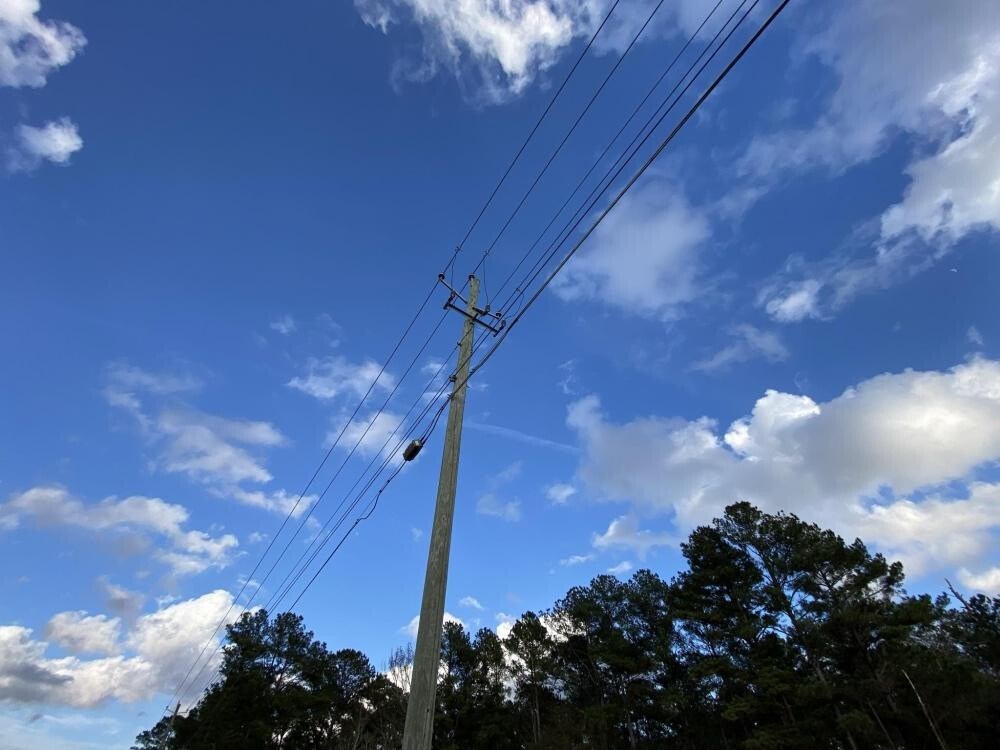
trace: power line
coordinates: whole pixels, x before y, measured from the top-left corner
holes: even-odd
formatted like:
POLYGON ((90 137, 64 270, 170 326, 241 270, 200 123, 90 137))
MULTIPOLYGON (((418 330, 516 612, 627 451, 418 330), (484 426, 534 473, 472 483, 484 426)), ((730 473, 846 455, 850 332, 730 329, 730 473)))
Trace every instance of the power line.
MULTIPOLYGON (((423 392, 410 408, 400 423, 386 439, 334 512, 323 525, 312 542, 302 554, 278 587, 278 591, 285 590, 277 600, 274 595, 265 606, 269 611, 276 607, 280 600, 295 583, 285 585, 313 546, 336 516, 354 490, 377 460, 420 400, 424 400, 432 384, 437 378, 442 368, 439 368, 423 392)), ((436 393, 427 400, 424 410, 416 417, 400 442, 390 451, 389 455, 395 453, 415 430, 434 404, 441 396, 449 381, 444 381, 438 388, 436 393)), ((489 337, 485 332, 475 344, 468 358, 459 361, 456 367, 456 372, 461 370, 465 363, 471 360, 489 337)), ((436 411, 429 427, 423 433, 428 436, 434 429, 450 397, 450 395, 436 411)), ((295 576, 298 579, 320 552, 318 548, 295 576)), ((336 527, 319 544, 320 549, 329 539, 346 517, 342 515, 336 527)), ((384 465, 375 474, 375 478, 384 469, 384 465)), ((353 506, 347 510, 348 515, 353 506)))
MULTIPOLYGON (((345 424, 337 438, 331 445, 305 487, 285 517, 226 612, 201 650, 168 703, 167 709, 182 690, 191 673, 204 654, 209 644, 213 641, 255 573, 271 549, 327 461, 348 427, 361 408, 429 301, 437 286, 435 282, 413 317, 388 358, 384 362, 377 376, 345 424)), ((521 145, 489 197, 482 207, 459 245, 455 247, 442 273, 446 273, 454 267, 458 254, 504 183, 534 135, 604 27, 621 0, 616 0, 607 13, 529 133, 521 145)))
MULTIPOLYGON (((631 51, 643 33, 663 4, 664 0, 659 0, 647 17, 645 21, 634 35, 624 51, 619 56, 598 87, 594 92, 571 126, 535 178, 483 254, 471 273, 476 273, 480 268, 485 266, 486 261, 496 244, 512 222, 562 149, 604 89, 631 51)), ((491 298, 487 293, 487 307, 491 298)))
MULTIPOLYGON (((433 399, 429 401, 422 412, 413 422, 405 434, 399 439, 394 447, 387 453, 379 468, 369 479, 367 483, 313 553, 309 560, 299 570, 290 582, 291 571, 279 585, 280 596, 272 597, 263 609, 272 612, 272 607, 276 609, 298 581, 348 517, 357 507, 368 491, 375 483, 378 478, 407 441, 446 387, 442 385, 433 399)), ((371 517, 383 492, 398 474, 406 463, 402 462, 384 483, 369 505, 370 507, 364 515, 356 520, 300 592, 288 610, 292 610, 336 553, 340 550, 347 538, 361 522, 371 517)), ((450 396, 441 403, 429 425, 423 430, 419 439, 425 443, 436 427, 442 413, 450 400, 450 396)), ((345 497, 344 502, 348 498, 377 459, 396 432, 384 442, 382 447, 345 497)), ((222 646, 220 641, 190 684, 194 684, 222 646)), ((202 692, 210 684, 213 677, 210 675, 207 682, 201 686, 202 692)), ((336 511, 327 522, 327 524, 337 515, 336 511)), ((322 529, 317 536, 322 535, 322 529)), ((293 569, 298 566, 298 561, 293 569)))
MULTIPOLYGON (((779 4, 705 90, 686 113, 586 230, 582 236, 563 257, 538 288, 496 339, 484 356, 470 371, 465 382, 472 378, 493 355, 511 331, 556 276, 631 188, 672 141, 680 131, 785 8, 791 0, 782 0, 779 4)), ((755 0, 729 33, 716 51, 722 48, 760 1, 755 0)), ((658 127, 670 110, 662 114, 650 134, 658 127)), ((699 75, 710 61, 711 56, 699 71, 699 75)), ((689 87, 699 77, 695 76, 685 89, 689 87)))
POLYGON ((523 293, 536 279, 558 250, 568 239, 604 194, 683 97, 750 14, 760 1, 756 0, 731 29, 729 25, 746 5, 749 0, 741 0, 711 39, 640 128, 629 144, 619 155, 567 222, 543 254, 535 262, 502 307, 506 313, 516 300, 518 292, 523 293), (711 53, 679 93, 678 89, 711 49, 711 53), (717 46, 716 44, 728 27, 728 33, 717 46))
MULTIPOLYGON (((506 286, 535 249, 570 202, 598 166, 604 159, 612 147, 663 81, 717 11, 725 0, 717 0, 714 6, 672 59, 643 97, 633 109, 628 117, 615 134, 609 141, 601 153, 583 176, 543 230, 525 252, 519 261, 511 270, 501 285, 501 289, 506 286)), ((510 301, 509 297, 501 307, 502 311, 510 301)), ((628 151, 632 144, 630 144, 621 155, 628 151)), ((706 48, 711 46, 715 42, 714 38, 706 48)), ((621 159, 620 155, 614 164, 621 159)), ((584 202, 590 199, 590 195, 584 202)), ((640 132, 645 129, 644 125, 640 132)))
MULTIPOLYGON (((426 406, 414 420, 404 436, 387 455, 386 459, 371 478, 366 486, 319 545, 316 550, 302 568, 295 574, 295 570, 338 513, 368 471, 373 466, 392 439, 420 401, 425 399, 432 386, 454 354, 454 352, 437 369, 397 426, 379 449, 337 507, 321 528, 310 544, 278 585, 275 593, 281 592, 277 599, 273 594, 264 608, 269 611, 277 607, 294 586, 349 515, 353 511, 387 465, 392 456, 396 454, 443 393, 448 384, 448 379, 442 382, 433 396, 426 400, 426 406)), ((426 440, 434 429, 448 401, 447 398, 437 410, 429 427, 424 430, 422 440, 426 440)), ((208 666, 222 645, 220 641, 191 681, 192 686, 208 666)), ((489 336, 483 333, 468 359, 472 358, 489 336)), ((244 608, 250 604, 263 585, 262 581, 244 608)), ((212 676, 202 689, 211 682, 212 676)), ((338 544, 337 549, 343 544, 343 540, 338 544)), ((329 557, 323 567, 330 561, 329 557)))
POLYGON ((296 500, 282 521, 227 610, 214 629, 168 702, 167 710, 182 691, 195 667, 204 655, 207 648, 211 644, 262 563, 270 551, 337 446, 348 426, 352 422, 396 355, 438 287, 436 282, 430 289, 382 365, 378 373, 371 383, 337 437, 331 444, 296 500))
MULTIPOLYGON (((737 54, 725 67, 696 101, 680 121, 662 141, 639 169, 620 190, 614 198, 589 227, 583 235, 565 255, 530 298, 519 310, 511 322, 496 338, 493 344, 483 357, 470 371, 461 384, 457 384, 456 387, 463 385, 480 369, 485 365, 509 334, 513 328, 536 301, 544 290, 589 237, 628 191, 639 179, 701 106, 704 102, 725 78, 781 12, 787 5, 790 0, 782 0, 767 19, 744 45, 737 54)), ((244 583, 241 589, 206 644, 175 693, 174 697, 181 692, 191 672, 203 654, 209 643, 215 638, 219 628, 229 615, 236 602, 245 590, 249 582, 268 552, 294 512, 294 510, 299 504, 332 452, 337 443, 333 443, 329 449, 295 504, 284 520, 262 556, 258 561, 250 575, 244 583)), ((372 389, 407 336, 432 295, 435 288, 432 288, 428 295, 407 327, 380 371, 379 375, 373 382, 365 396, 356 408, 351 420, 357 414, 372 389)), ((759 0, 755 0, 737 24, 727 35, 723 41, 681 93, 681 97, 702 73, 707 65, 714 57, 717 52, 724 46, 735 31, 743 22, 756 6, 759 0)), ((508 173, 516 162, 527 143, 550 108, 556 97, 552 100, 526 141, 521 148, 505 174, 470 229, 462 243, 464 243, 491 201, 508 173)), ((306 586, 296 599, 293 606, 300 600, 302 596, 344 542, 346 535, 345 535, 306 585, 306 586)), ((392 458, 391 453, 383 463, 379 470, 373 476, 366 488, 347 511, 348 515, 356 507, 364 493, 374 482, 377 477, 392 458)), ((672 108, 672 106, 660 116, 653 128, 646 136, 639 145, 640 148, 659 126, 672 108)), ((400 471, 402 464, 386 482, 376 495, 375 500, 376 504, 385 488, 400 471)), ((632 157, 630 156, 618 169, 611 181, 615 179, 632 157)), ((460 248, 460 245, 453 254, 448 266, 452 266, 460 248)), ((352 528, 366 518, 370 517, 371 511, 363 517, 356 520, 352 528)), ((532 283, 539 273, 535 273, 528 283, 532 283)), ((601 25, 602 27, 610 15, 610 10, 601 25)), ((448 401, 446 401, 438 412, 438 417, 448 401)), ((582 215, 577 221, 574 227, 578 226, 583 217, 582 215)), ((587 48, 592 44, 597 33, 596 31, 587 48)), ((560 92, 569 78, 569 75, 559 90, 560 92)), ((548 263, 548 258, 542 266, 542 269, 548 263)), ((579 58, 573 69, 580 63, 579 58)), ((618 5, 617 0, 611 10, 618 5)), ((601 191, 601 194, 605 191, 610 184, 601 191)), ((548 255, 551 259, 552 252, 548 255)), ((558 249, 558 245, 552 250, 558 249)), ((436 424, 436 418, 433 424, 436 424)))
POLYGON ((478 223, 504 183, 543 121, 591 48, 596 39, 619 4, 620 0, 616 0, 610 8, 580 54, 528 134, 517 151, 490 195, 483 205, 458 246, 459 251, 468 240, 478 223))

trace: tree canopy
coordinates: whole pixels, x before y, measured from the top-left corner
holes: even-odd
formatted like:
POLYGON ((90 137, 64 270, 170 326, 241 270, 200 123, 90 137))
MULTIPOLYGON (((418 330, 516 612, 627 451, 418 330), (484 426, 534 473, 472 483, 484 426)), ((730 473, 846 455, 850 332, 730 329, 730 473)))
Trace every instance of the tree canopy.
MULTIPOLYGON (((1000 716, 1000 598, 912 595, 905 592, 903 566, 787 513, 767 514, 742 501, 728 507, 722 517, 694 531, 681 547, 687 566, 668 581, 646 569, 625 580, 605 574, 570 590, 546 612, 525 612, 502 638, 490 628, 470 633, 457 623, 445 624, 434 731, 434 748, 595 748, 599 750, 653 748, 958 750, 996 748, 1000 716)), ((395 650, 383 672, 375 669, 364 654, 348 648, 332 652, 304 628, 301 616, 256 610, 229 627, 219 678, 187 713, 162 720, 136 738, 135 750, 316 748, 393 748, 400 747, 412 650, 395 650)))

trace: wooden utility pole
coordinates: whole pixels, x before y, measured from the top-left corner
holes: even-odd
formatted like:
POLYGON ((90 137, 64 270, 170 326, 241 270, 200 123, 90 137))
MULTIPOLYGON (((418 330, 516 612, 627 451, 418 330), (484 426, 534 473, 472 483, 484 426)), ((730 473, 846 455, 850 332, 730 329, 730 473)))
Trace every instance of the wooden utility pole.
POLYGON ((440 470, 434 518, 429 549, 403 739, 403 750, 430 750, 432 744, 436 686, 438 678, 443 620, 456 491, 462 426, 475 323, 480 312, 476 307, 480 282, 470 275, 466 315, 459 350, 459 365, 454 380, 440 470))

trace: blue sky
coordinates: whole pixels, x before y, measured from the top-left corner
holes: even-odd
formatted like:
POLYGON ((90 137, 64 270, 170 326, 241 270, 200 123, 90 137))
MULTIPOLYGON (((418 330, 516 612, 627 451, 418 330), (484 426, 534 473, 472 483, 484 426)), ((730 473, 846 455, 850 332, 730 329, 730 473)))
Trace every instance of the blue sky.
MULTIPOLYGON (((507 5, 435 0, 218 4, 0 0, 0 339, 5 354, 0 372, 0 746, 123 749, 138 729, 152 724, 338 432, 524 138, 607 11, 607 0, 515 0, 507 5)), ((965 591, 1000 591, 996 528, 1000 517, 1000 320, 995 291, 1000 283, 1000 10, 992 1, 854 0, 834 7, 795 1, 585 245, 473 381, 466 414, 447 611, 470 626, 498 626, 604 571, 650 567, 668 578, 679 565, 678 540, 737 498, 797 513, 905 561, 911 590, 938 592, 947 576, 965 591)), ((323 641, 364 649, 377 665, 406 640, 419 604, 442 432, 440 427, 418 461, 405 468, 297 607, 323 641)), ((714 2, 665 3, 489 256, 483 289, 496 305, 502 280, 714 2)), ((651 3, 622 0, 457 259, 456 279, 468 273, 651 8, 651 3)), ((314 514, 324 521, 412 402, 457 339, 460 321, 452 314, 404 379, 403 372, 441 315, 442 288, 346 432, 356 438, 397 383, 399 387, 353 458, 335 447, 316 487, 346 466, 314 514)), ((738 3, 725 0, 693 44, 692 57, 738 3)), ((762 2, 747 28, 774 7, 762 2)))

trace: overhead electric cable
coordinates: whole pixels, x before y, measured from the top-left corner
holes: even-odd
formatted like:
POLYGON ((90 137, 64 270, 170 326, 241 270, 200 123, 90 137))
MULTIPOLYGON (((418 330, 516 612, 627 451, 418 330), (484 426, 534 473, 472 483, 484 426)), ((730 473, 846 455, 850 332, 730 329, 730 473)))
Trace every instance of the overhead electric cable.
MULTIPOLYGON (((478 272, 480 268, 484 268, 487 259, 502 236, 508 228, 560 152, 611 79, 625 60, 658 11, 662 6, 665 0, 659 0, 648 15, 645 21, 636 32, 625 49, 619 56, 589 100, 577 116, 573 123, 527 189, 494 238, 484 251, 472 273, 478 272)), ((490 295, 486 294, 488 308, 490 295)))
POLYGON ((750 0, 742 0, 736 7, 665 97, 634 136, 629 144, 619 155, 560 231, 547 249, 535 262, 513 292, 501 306, 502 314, 506 315, 513 304, 535 280, 557 251, 568 239, 600 199, 679 102, 758 4, 760 0, 755 0, 731 29, 729 25, 750 0), (710 54, 680 92, 675 96, 679 88, 711 49, 710 54), (715 44, 727 29, 729 29, 721 43, 715 44))
MULTIPOLYGON (((717 0, 714 6, 682 46, 643 97, 636 105, 628 117, 591 165, 536 239, 529 247, 501 284, 501 288, 505 288, 521 266, 529 257, 570 202, 589 178, 646 103, 697 37, 725 0, 717 0)), ((501 307, 501 311, 505 310, 510 298, 501 307)), ((706 48, 711 46, 711 41, 706 48)))
MULTIPOLYGON (((788 4, 791 0, 782 0, 705 90, 641 166, 631 177, 548 275, 544 281, 495 340, 493 344, 479 362, 471 368, 463 383, 467 382, 486 364, 513 329, 552 281, 631 188, 671 142, 702 105, 752 47, 788 4)), ((760 1, 756 0, 741 18, 739 23, 726 35, 723 46, 760 1)), ((657 128, 668 113, 664 112, 657 122, 657 128)), ((696 80, 697 76, 689 83, 687 88, 696 80)))
POLYGON ((598 36, 619 4, 621 0, 615 0, 606 14, 554 94, 517 151, 486 201, 465 234, 457 249, 461 249, 467 241, 525 150, 560 95, 593 45, 598 36))

